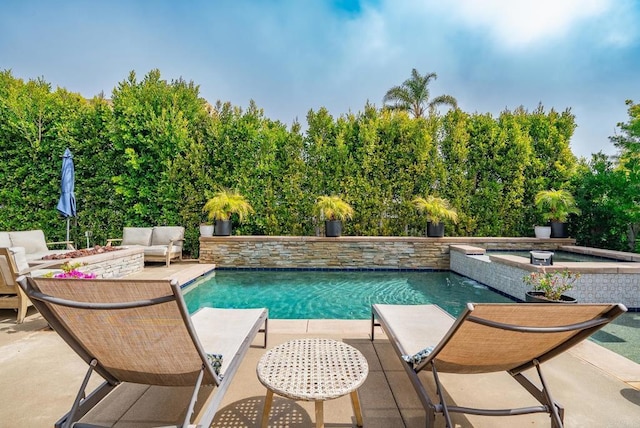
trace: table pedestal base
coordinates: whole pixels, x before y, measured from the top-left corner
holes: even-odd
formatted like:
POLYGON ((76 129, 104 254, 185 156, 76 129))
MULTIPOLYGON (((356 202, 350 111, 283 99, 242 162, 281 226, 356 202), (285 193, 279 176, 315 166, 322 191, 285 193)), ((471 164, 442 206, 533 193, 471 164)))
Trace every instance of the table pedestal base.
MULTIPOLYGON (((270 412, 272 405, 274 392, 267 389, 261 424, 261 428, 267 428, 269 419, 270 412)), ((352 391, 350 395, 355 418, 358 427, 363 427, 363 421, 359 399, 356 391, 352 391)), ((316 428, 324 428, 324 417, 323 404, 324 400, 315 400, 315 408, 316 428)))

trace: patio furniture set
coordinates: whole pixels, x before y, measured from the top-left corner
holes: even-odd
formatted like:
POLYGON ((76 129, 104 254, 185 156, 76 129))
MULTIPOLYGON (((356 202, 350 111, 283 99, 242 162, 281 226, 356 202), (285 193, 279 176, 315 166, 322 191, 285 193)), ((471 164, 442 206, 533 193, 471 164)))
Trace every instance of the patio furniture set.
MULTIPOLYGON (((52 327, 90 367, 70 411, 56 423, 56 427, 111 426, 118 421, 138 426, 166 415, 179 427, 209 427, 224 395, 249 348, 260 331, 264 333, 262 347, 267 348, 268 309, 202 309, 189 316, 178 283, 166 280, 74 280, 23 276, 18 279, 21 288, 52 327), (84 391, 94 370, 106 380, 92 392, 84 391), (145 412, 135 411, 129 404, 137 401, 145 403, 145 412)), ((427 414, 427 426, 433 426, 439 413, 448 427, 454 427, 450 415, 457 412, 491 416, 514 415, 543 412, 549 414, 552 427, 563 427, 564 408, 553 399, 541 370, 542 364, 580 342, 627 310, 623 305, 591 304, 470 304, 456 320, 436 305, 372 305, 371 340, 375 339, 375 329, 378 325, 384 330, 427 414), (478 409, 454 405, 445 398, 439 373, 471 374, 507 371, 541 405, 512 409, 478 409), (435 385, 435 401, 427 391, 432 389, 419 374, 428 370, 435 385), (522 372, 534 367, 540 381, 532 382, 522 372)), ((296 400, 315 401, 317 427, 323 427, 323 401, 350 394, 357 426, 364 425, 357 390, 365 381, 368 371, 367 361, 357 349, 338 341, 310 338, 287 342, 271 349, 262 356, 257 367, 258 380, 267 388, 261 426, 268 426, 273 393, 296 400)))
MULTIPOLYGON (((40 276, 62 272, 60 269, 51 269, 59 266, 66 260, 46 260, 52 257, 72 256, 78 252, 74 246, 73 241, 47 242, 42 230, 30 230, 28 231, 0 231, 0 309, 17 309, 17 324, 23 323, 30 302, 19 289, 16 280, 19 275, 40 276), (64 249, 51 249, 56 246, 64 246, 64 249)), ((182 260, 182 249, 184 237, 184 228, 177 226, 161 226, 157 227, 123 227, 123 239, 110 239, 106 242, 108 247, 119 241, 122 247, 139 246, 143 248, 145 262, 164 262, 168 267, 172 260, 182 260)))

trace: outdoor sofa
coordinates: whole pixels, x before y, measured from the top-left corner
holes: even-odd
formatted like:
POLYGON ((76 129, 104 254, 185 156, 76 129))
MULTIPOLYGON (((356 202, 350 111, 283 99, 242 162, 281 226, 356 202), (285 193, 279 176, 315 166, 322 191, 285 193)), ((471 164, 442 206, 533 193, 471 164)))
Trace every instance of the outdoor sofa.
POLYGON ((106 245, 109 246, 116 242, 120 242, 120 246, 131 246, 136 245, 144 247, 144 261, 165 262, 168 267, 171 260, 176 259, 182 260, 182 252, 184 236, 184 227, 178 226, 157 226, 155 227, 123 227, 123 237, 116 239, 108 239, 106 245))
POLYGON ((75 250, 73 241, 67 241, 47 242, 44 234, 42 230, 30 230, 26 231, 0 231, 0 247, 11 248, 16 247, 24 249, 24 255, 28 263, 35 263, 39 260, 48 255, 61 254, 75 250), (65 249, 50 249, 49 247, 54 245, 65 246, 65 249))

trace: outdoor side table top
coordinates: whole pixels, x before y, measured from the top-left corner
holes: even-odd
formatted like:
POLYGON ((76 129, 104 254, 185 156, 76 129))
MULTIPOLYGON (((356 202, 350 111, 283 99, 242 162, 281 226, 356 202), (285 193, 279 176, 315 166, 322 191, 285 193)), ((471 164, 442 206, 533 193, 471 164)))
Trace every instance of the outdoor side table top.
POLYGON ((368 374, 368 364, 361 352, 349 345, 335 340, 316 338, 309 338, 289 341, 273 348, 265 353, 258 362, 257 369, 258 379, 267 389, 261 427, 267 427, 272 402, 274 393, 294 400, 315 401, 316 427, 324 427, 323 401, 333 399, 350 394, 357 425, 362 427, 362 415, 357 390, 364 382, 368 374))

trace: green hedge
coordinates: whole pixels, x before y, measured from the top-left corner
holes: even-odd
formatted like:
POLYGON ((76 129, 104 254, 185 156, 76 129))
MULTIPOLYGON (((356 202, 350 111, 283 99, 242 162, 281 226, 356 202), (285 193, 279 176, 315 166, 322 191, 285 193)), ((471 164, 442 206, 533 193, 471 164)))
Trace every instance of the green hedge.
POLYGON ((0 230, 43 229, 49 240, 61 240, 65 233, 65 222, 55 209, 59 193, 61 155, 68 146, 75 157, 78 216, 72 220, 72 238, 84 247, 86 231, 92 231, 92 244, 104 244, 107 238, 119 237, 124 226, 181 225, 186 227, 186 251, 197 257, 199 225, 204 219, 201 209, 208 197, 220 187, 236 189, 248 198, 256 212, 234 230, 237 234, 314 235, 321 226, 312 213, 317 195, 342 195, 355 209, 355 218, 344 225, 346 235, 424 235, 425 221, 409 203, 414 196, 432 194, 449 199, 460 215, 460 223, 447 228, 448 235, 507 236, 532 236, 534 224, 541 222, 533 207, 533 195, 539 190, 563 186, 576 175, 577 160, 568 147, 576 123, 571 112, 544 111, 542 106, 530 113, 521 109, 492 115, 451 110, 446 115, 412 119, 406 113, 385 111, 368 104, 360 112, 333 118, 325 108, 307 112, 305 131, 298 122, 290 126, 268 118, 252 101, 246 111, 227 103, 208 104, 192 82, 162 80, 158 69, 138 80, 133 72, 113 89, 110 100, 100 96, 87 100, 62 88, 54 90, 43 79, 24 81, 5 71, 0 74, 0 149, 3 159, 0 165, 0 230))

